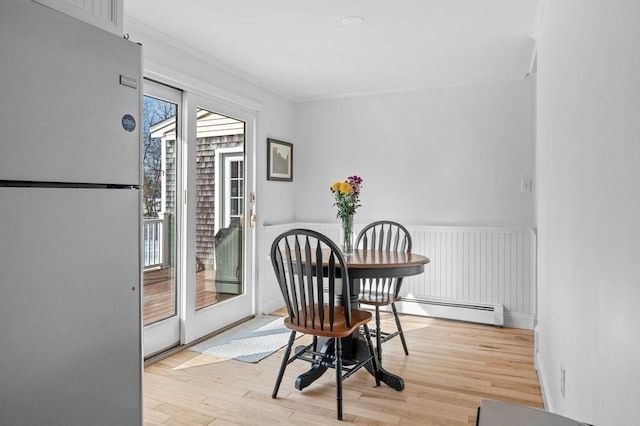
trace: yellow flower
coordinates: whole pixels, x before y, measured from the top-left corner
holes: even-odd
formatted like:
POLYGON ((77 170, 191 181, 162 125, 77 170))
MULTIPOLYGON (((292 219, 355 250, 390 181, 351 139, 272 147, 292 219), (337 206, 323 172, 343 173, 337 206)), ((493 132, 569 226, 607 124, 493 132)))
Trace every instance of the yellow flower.
POLYGON ((337 181, 331 185, 331 191, 334 192, 338 192, 340 190, 341 182, 337 181))
POLYGON ((350 193, 352 189, 351 185, 347 182, 345 181, 346 182, 341 182, 340 185, 339 189, 341 193, 345 194, 349 194, 350 193))

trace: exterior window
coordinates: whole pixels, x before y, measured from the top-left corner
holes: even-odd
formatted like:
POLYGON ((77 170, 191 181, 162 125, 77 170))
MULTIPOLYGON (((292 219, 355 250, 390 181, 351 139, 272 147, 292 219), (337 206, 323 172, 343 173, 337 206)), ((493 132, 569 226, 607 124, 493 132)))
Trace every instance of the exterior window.
POLYGON ((224 162, 224 184, 225 190, 223 203, 229 208, 225 208, 225 214, 223 220, 224 225, 228 227, 232 220, 236 218, 241 221, 244 210, 243 202, 244 194, 244 163, 242 157, 227 155, 224 162))

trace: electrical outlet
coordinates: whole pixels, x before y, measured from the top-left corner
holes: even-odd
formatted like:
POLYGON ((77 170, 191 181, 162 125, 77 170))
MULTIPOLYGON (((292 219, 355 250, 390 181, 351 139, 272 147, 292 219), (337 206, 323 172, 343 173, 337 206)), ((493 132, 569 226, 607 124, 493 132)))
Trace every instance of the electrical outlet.
POLYGON ((532 190, 532 181, 533 180, 529 179, 524 178, 526 179, 521 179, 521 188, 520 188, 522 193, 529 192, 533 191, 532 190))
POLYGON ((565 394, 566 374, 566 370, 564 365, 560 365, 560 389, 562 397, 565 398, 565 394))

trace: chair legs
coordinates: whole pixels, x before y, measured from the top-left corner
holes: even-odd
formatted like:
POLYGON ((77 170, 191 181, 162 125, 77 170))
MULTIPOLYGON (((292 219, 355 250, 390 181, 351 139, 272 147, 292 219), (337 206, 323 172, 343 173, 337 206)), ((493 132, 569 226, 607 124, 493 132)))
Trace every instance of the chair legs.
POLYGON ((375 310, 376 336, 376 343, 377 357, 380 362, 382 361, 382 336, 380 315, 380 311, 378 306, 375 306, 375 310))
POLYGON ((382 349, 381 347, 382 343, 390 339, 396 335, 399 335, 402 343, 405 355, 409 355, 409 354, 404 334, 396 307, 394 303, 392 303, 391 306, 393 314, 397 329, 397 332, 389 335, 385 333, 385 337, 383 339, 381 328, 380 311, 378 306, 375 307, 375 321, 376 327, 375 331, 376 339, 376 349, 378 358, 381 362, 382 356, 382 349))
MULTIPOLYGON (((342 366, 342 339, 334 338, 335 355, 336 387, 337 397, 336 396, 337 404, 337 420, 343 420, 342 397, 342 383, 343 379, 342 366)), ((380 373, 379 375, 380 365, 376 355, 376 351, 374 350, 368 326, 365 323, 364 328, 364 334, 366 338, 368 350, 371 355, 371 362, 373 363, 374 379, 375 377, 376 386, 380 386, 380 373)), ((360 366, 365 366, 365 362, 360 366)), ((349 376, 350 372, 346 375, 349 376)))
MULTIPOLYGON (((373 345, 369 328, 365 323, 364 328, 364 334, 366 338, 368 351, 371 355, 371 359, 357 365, 355 369, 349 370, 343 376, 343 359, 342 338, 333 338, 334 356, 334 363, 336 378, 336 392, 337 420, 343 420, 343 406, 342 402, 343 398, 342 386, 344 377, 348 377, 360 368, 364 366, 371 361, 373 365, 373 374, 376 382, 376 386, 380 386, 380 365, 377 357, 377 353, 373 345)), ((289 338, 281 364, 280 368, 272 394, 272 398, 276 398, 286 367, 289 363, 292 349, 295 340, 296 332, 292 331, 289 338)), ((312 345, 314 352, 317 348, 317 337, 314 336, 312 345)))
POLYGON ((334 338, 335 354, 335 358, 336 386, 337 414, 337 419, 341 421, 343 417, 342 408, 342 342, 340 338, 334 338))
POLYGON ((276 398, 279 389, 284 373, 286 367, 288 363, 291 352, 291 350, 295 340, 296 333, 295 331, 291 331, 289 339, 285 353, 283 357, 281 365, 272 395, 272 398, 276 398))
POLYGON ((391 304, 391 305, 396 324, 399 335, 400 336, 403 347, 405 354, 406 355, 410 355, 409 354, 405 338, 400 321, 396 307, 394 303, 391 304))
POLYGON ((371 338, 371 334, 368 325, 364 324, 364 335, 365 335, 369 351, 372 356, 373 370, 376 383, 376 386, 380 386, 380 373, 379 375, 380 368, 380 364, 379 360, 376 355, 376 351, 373 346, 371 338))

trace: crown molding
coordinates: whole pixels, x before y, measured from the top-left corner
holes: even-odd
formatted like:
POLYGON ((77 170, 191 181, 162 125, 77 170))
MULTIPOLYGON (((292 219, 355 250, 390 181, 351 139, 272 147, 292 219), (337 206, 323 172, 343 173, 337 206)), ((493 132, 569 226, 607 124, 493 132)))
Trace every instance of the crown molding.
POLYGON ((289 94, 281 91, 265 82, 253 75, 244 72, 235 67, 224 62, 200 50, 179 41, 166 34, 139 21, 126 15, 124 18, 125 30, 129 28, 169 46, 186 53, 205 62, 213 67, 270 92, 289 101, 294 101, 293 97, 289 94))

